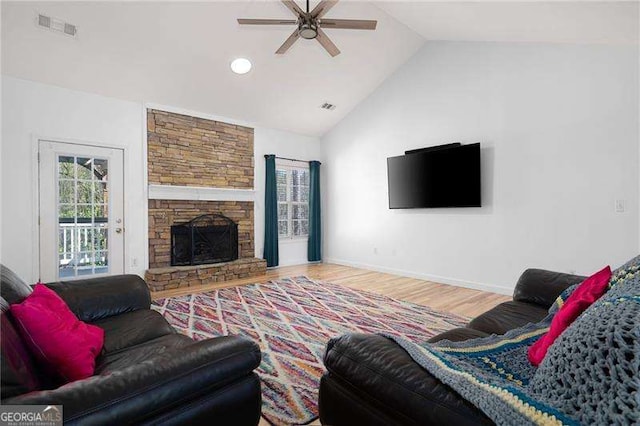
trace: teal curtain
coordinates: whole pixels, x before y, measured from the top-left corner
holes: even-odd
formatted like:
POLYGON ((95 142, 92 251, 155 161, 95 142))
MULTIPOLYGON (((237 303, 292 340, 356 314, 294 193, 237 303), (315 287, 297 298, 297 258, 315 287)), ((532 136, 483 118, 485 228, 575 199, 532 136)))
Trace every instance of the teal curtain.
POLYGON ((308 249, 308 261, 313 262, 322 260, 322 245, 321 206, 320 183, 320 167, 321 163, 318 161, 309 161, 310 177, 309 202, 309 226, 308 249))
POLYGON ((278 266, 279 262, 278 243, 278 222, 277 199, 277 189, 276 174, 275 155, 265 155, 266 163, 265 196, 265 219, 264 250, 263 257, 267 262, 267 267, 271 267, 278 266))

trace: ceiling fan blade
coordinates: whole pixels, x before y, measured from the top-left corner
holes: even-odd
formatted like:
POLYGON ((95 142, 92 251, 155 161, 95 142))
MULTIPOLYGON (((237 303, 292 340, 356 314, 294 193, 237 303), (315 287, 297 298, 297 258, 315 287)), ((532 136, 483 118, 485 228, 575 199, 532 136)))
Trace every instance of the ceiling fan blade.
POLYGON ((296 29, 287 39, 280 47, 275 53, 278 54, 284 54, 299 38, 299 32, 297 28, 296 29))
POLYGON ((339 0, 322 0, 311 12, 311 16, 316 19, 318 19, 325 15, 338 1, 339 0))
POLYGON ((340 19, 321 19, 320 22, 320 27, 327 29, 345 29, 368 30, 375 30, 377 25, 377 21, 373 20, 362 20, 340 19))
POLYGON ((296 24, 297 20, 284 20, 274 19, 247 19, 239 18, 237 20, 239 24, 246 25, 287 25, 296 24))
POLYGON ((336 46, 320 28, 318 28, 316 40, 320 43, 331 56, 334 57, 340 54, 340 50, 336 46))
POLYGON ((301 16, 305 14, 305 12, 292 0, 281 0, 284 5, 293 13, 297 16, 301 16))

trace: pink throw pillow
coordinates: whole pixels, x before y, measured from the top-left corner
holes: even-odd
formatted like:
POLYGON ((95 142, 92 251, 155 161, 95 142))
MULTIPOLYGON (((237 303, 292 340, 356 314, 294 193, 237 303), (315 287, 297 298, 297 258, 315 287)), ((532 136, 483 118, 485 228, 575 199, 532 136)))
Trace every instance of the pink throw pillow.
POLYGON ((17 322, 23 338, 40 364, 66 382, 83 379, 93 375, 95 368, 95 358, 100 354, 104 341, 104 330, 99 327, 87 324, 79 320, 60 297, 53 291, 43 284, 36 284, 32 293, 19 304, 12 304, 10 309, 11 313, 17 322))
POLYGON ((528 350, 528 359, 534 366, 538 366, 544 358, 549 348, 554 342, 575 319, 606 292, 608 284, 612 274, 610 267, 607 266, 584 281, 573 291, 564 304, 554 316, 548 332, 540 337, 528 350))

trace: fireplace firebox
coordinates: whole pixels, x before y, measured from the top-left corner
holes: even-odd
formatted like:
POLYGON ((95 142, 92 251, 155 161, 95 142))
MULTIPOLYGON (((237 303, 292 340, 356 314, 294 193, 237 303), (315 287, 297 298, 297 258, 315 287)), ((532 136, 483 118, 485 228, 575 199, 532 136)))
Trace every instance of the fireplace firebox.
POLYGON ((197 217, 188 222, 171 226, 171 265, 176 266, 209 264, 232 261, 238 259, 238 226, 233 220, 221 214, 205 214, 197 217))

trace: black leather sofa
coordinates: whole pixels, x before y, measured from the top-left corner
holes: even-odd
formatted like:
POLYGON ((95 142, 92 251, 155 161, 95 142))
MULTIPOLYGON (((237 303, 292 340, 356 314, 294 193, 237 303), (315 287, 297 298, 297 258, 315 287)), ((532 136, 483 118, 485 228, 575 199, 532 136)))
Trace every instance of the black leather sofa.
POLYGON ((262 359, 259 348, 255 343, 240 337, 221 337, 197 342, 176 332, 160 314, 150 309, 150 295, 145 282, 135 274, 46 284, 63 298, 75 314, 83 321, 99 326, 105 330, 104 348, 96 363, 96 374, 92 377, 57 387, 46 374, 36 366, 30 353, 14 326, 7 304, 20 302, 32 289, 7 268, 2 266, 1 287, 1 404, 62 404, 65 424, 74 425, 176 424, 257 425, 261 412, 261 387, 257 376, 253 371, 262 359))
MULTIPOLYGON (((324 360, 328 372, 321 379, 319 398, 320 419, 323 424, 335 426, 381 425, 463 425, 492 424, 490 419, 446 385, 440 382, 412 360, 406 351, 393 341, 378 335, 355 334, 342 336, 329 342, 324 360)), ((521 276, 514 291, 513 300, 501 304, 472 320, 466 327, 454 329, 433 337, 430 342, 442 340, 461 341, 496 334, 501 334, 530 322, 537 322, 546 316, 548 310, 559 294, 570 285, 581 282, 585 277, 529 268, 521 276)))

